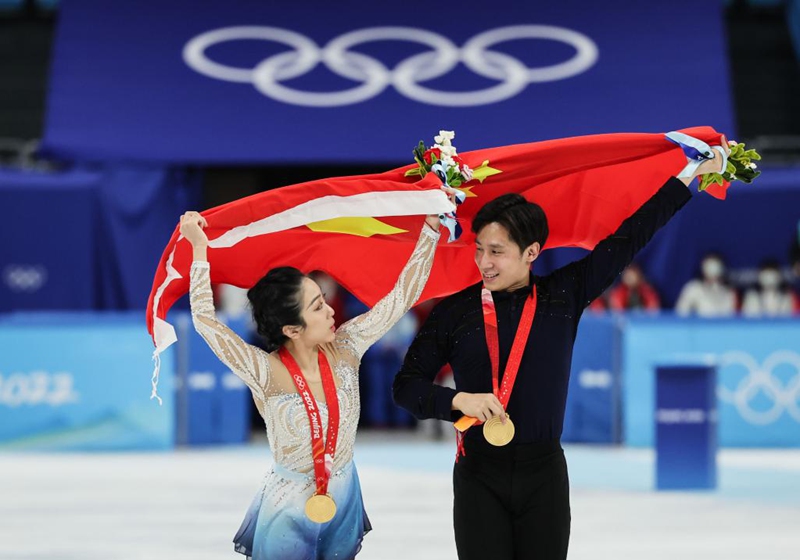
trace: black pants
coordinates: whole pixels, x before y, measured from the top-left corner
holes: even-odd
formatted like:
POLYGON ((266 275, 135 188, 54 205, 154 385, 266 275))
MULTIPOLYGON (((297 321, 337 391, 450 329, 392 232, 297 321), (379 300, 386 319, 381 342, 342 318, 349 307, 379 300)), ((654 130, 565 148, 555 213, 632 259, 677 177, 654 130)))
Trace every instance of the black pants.
POLYGON ((569 486, 566 462, 559 442, 528 444, 495 448, 481 440, 467 441, 466 456, 461 457, 454 467, 454 519, 455 537, 459 560, 565 560, 567 555, 571 518, 569 500, 569 486))

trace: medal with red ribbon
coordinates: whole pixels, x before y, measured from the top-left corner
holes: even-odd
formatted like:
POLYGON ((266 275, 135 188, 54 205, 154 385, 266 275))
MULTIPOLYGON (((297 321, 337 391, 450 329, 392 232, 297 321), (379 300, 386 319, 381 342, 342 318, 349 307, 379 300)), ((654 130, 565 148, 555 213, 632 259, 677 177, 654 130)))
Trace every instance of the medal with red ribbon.
POLYGON ((281 347, 279 353, 280 359, 287 369, 301 398, 306 409, 309 420, 312 444, 312 454, 316 486, 316 493, 306 501, 305 511, 308 518, 317 523, 325 523, 331 520, 336 512, 336 504, 327 491, 333 463, 338 435, 340 412, 334 377, 327 358, 322 350, 318 350, 318 363, 328 410, 328 428, 324 442, 322 421, 318 405, 297 362, 285 347, 281 347))
MULTIPOLYGON (((522 314, 508 359, 501 384, 499 380, 499 343, 496 311, 491 292, 484 287, 482 291, 482 303, 486 340, 491 363, 493 392, 505 410, 509 401, 532 325, 537 303, 537 292, 535 284, 530 294, 526 299, 522 314)), ((505 423, 498 417, 494 417, 485 422, 483 430, 484 436, 489 443, 496 446, 505 446, 513 439, 515 431, 514 425, 506 413, 505 423)), ((481 423, 477 418, 464 416, 455 423, 455 427, 461 435, 472 426, 481 423)))

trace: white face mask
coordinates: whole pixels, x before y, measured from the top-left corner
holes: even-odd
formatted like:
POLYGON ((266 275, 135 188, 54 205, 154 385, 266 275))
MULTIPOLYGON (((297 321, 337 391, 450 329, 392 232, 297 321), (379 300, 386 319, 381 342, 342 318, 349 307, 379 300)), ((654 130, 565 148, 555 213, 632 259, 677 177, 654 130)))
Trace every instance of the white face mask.
POLYGON ((779 272, 774 270, 764 270, 759 273, 758 280, 759 284, 765 289, 776 289, 780 285, 781 281, 781 276, 779 272))
POLYGON ((712 280, 716 280, 722 277, 724 270, 724 266, 719 260, 715 259, 710 259, 703 261, 701 269, 704 276, 705 277, 712 280))

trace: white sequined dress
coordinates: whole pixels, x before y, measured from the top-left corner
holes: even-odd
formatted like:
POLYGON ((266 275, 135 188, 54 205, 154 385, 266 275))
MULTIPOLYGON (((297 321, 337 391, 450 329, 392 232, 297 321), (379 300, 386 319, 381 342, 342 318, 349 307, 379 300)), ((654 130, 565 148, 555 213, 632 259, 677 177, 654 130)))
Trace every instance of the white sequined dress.
MULTIPOLYGON (((234 541, 236 550, 256 560, 317 559, 352 559, 360 548, 363 537, 371 527, 363 506, 357 473, 353 461, 353 453, 360 408, 358 373, 362 355, 403 316, 418 299, 428 279, 439 234, 424 225, 418 242, 392 290, 370 310, 337 328, 334 342, 324 347, 336 379, 340 411, 338 441, 328 491, 338 506, 336 516, 329 523, 317 524, 307 519, 304 512, 305 502, 315 491, 309 422, 306 410, 288 374, 275 353, 271 355, 247 343, 216 318, 210 282, 210 266, 208 262, 194 261, 191 270, 190 302, 193 321, 196 329, 220 359, 247 384, 265 424, 275 464, 265 478, 261 491, 256 496, 234 541)), ((320 402, 321 417, 327 431, 327 406, 320 402)))

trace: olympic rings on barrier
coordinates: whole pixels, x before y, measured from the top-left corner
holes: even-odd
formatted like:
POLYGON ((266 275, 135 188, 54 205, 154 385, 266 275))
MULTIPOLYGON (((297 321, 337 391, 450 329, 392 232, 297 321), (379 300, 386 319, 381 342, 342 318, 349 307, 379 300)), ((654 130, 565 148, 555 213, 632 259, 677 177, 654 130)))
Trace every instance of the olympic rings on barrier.
POLYGON ((800 423, 800 355, 790 350, 781 350, 770 354, 761 365, 750 353, 739 351, 726 352, 720 356, 720 376, 729 377, 736 372, 734 368, 744 368, 747 373, 732 390, 724 386, 721 380, 718 384, 718 397, 722 401, 733 405, 745 421, 754 425, 765 425, 776 422, 785 412, 800 423), (772 405, 764 410, 758 410, 752 407, 752 401, 760 393, 772 400, 772 405), (792 367, 795 373, 785 384, 775 374, 775 369, 782 365, 792 367))

